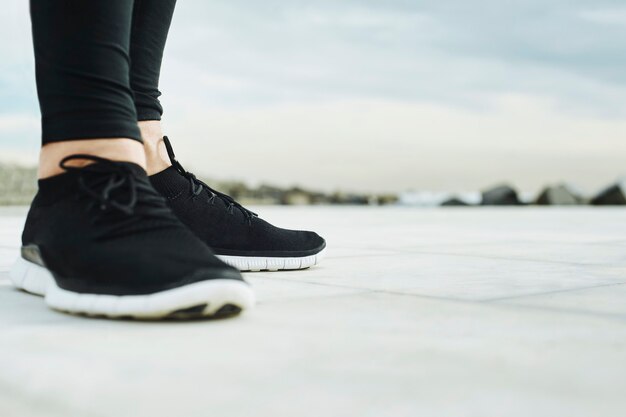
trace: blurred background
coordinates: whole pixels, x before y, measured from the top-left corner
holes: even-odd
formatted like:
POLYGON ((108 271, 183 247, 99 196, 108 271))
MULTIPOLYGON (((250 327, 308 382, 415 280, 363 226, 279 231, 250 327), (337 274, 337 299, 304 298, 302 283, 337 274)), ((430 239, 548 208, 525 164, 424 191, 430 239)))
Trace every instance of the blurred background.
MULTIPOLYGON (((620 179, 626 172, 626 5, 623 1, 591 0, 460 1, 358 0, 329 1, 179 0, 163 63, 161 86, 165 128, 183 165, 246 202, 287 204, 336 203, 423 205, 538 202, 563 204, 626 202, 620 179)), ((34 178, 40 135, 27 1, 3 3, 0 27, 0 203, 27 204, 35 188, 34 178)))

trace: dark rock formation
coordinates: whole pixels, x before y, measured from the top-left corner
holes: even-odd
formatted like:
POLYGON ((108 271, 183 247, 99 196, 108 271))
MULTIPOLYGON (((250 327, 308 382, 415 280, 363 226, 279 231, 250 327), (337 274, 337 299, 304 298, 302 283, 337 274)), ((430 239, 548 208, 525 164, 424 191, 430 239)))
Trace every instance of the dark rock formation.
POLYGON ((626 205, 626 181, 615 184, 603 190, 590 200, 590 204, 595 205, 626 205))
POLYGON ((470 206, 468 203, 456 197, 452 197, 452 198, 446 200, 441 203, 441 206, 449 207, 470 206))
POLYGON ((522 204, 519 199, 516 190, 511 187, 507 185, 501 185, 489 189, 482 192, 482 205, 518 205, 522 204))
POLYGON ((561 184, 553 186, 548 186, 540 193, 535 202, 537 205, 577 205, 583 203, 583 198, 576 191, 564 184, 561 184))

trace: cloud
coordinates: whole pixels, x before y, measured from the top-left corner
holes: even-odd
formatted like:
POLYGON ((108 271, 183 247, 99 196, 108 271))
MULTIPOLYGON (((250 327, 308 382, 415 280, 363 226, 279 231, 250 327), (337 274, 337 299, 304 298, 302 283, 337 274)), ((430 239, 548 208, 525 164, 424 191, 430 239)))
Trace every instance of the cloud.
POLYGON ((533 191, 549 181, 571 180, 592 191, 625 171, 623 162, 626 148, 621 132, 626 131, 626 121, 604 120, 561 113, 550 98, 513 95, 493 97, 488 109, 472 110, 446 106, 392 101, 366 100, 294 105, 288 104, 246 109, 228 109, 221 107, 206 107, 196 109, 203 117, 176 115, 165 127, 175 133, 172 139, 180 157, 197 172, 222 178, 235 177, 252 182, 262 179, 284 185, 301 184, 315 188, 332 189, 340 187, 364 190, 400 190, 414 188, 441 190, 472 190, 502 180, 511 180, 524 189, 533 191))
POLYGON ((622 8, 604 9, 594 9, 582 10, 579 14, 582 19, 592 22, 604 25, 605 24, 622 26, 626 26, 626 7, 620 7, 622 8))
POLYGON ((383 3, 366 1, 323 2, 262 2, 238 1, 228 2, 187 2, 179 4, 164 71, 164 88, 171 84, 188 92, 195 79, 174 71, 168 72, 168 62, 184 63, 216 78, 227 77, 239 80, 247 88, 224 92, 200 88, 189 94, 192 99, 206 97, 224 104, 243 105, 281 102, 357 98, 395 99, 479 107, 484 103, 484 93, 523 93, 552 96, 566 109, 591 111, 605 117, 623 117, 626 113, 626 56, 622 53, 626 34, 621 28, 588 21, 580 17, 590 5, 602 6, 601 2, 503 2, 484 1, 480 4, 463 2, 407 2, 398 0, 383 3), (181 79, 189 80, 186 87, 181 79))
MULTIPOLYGON (((207 175, 295 183, 324 188, 394 189, 420 187, 439 189, 477 187, 505 178, 532 189, 551 179, 571 179, 593 188, 623 172, 626 107, 626 11, 621 1, 600 0, 450 1, 375 0, 263 1, 247 0, 179 1, 166 51, 161 83, 167 128, 187 161, 207 175)), ((12 1, 0 18, 0 90, 0 120, 37 115, 27 6, 12 1)), ((15 132, 0 128, 0 149, 30 149, 38 143, 38 134, 31 125, 15 132)))

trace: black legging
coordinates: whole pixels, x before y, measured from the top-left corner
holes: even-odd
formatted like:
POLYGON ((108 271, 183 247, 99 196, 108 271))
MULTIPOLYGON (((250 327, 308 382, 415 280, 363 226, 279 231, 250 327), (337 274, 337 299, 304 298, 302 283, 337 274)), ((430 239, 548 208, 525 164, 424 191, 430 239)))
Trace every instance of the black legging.
POLYGON ((159 100, 158 83, 163 52, 176 0, 31 0, 30 4, 36 68, 37 89, 42 118, 42 143, 91 138, 129 138, 141 141, 137 120, 160 120, 163 110, 159 100))

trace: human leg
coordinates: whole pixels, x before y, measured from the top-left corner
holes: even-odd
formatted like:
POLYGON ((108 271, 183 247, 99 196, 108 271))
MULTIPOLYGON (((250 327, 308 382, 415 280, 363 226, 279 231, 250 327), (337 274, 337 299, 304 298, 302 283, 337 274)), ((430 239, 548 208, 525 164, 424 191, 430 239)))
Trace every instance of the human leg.
POLYGON ((252 292, 236 270, 224 264, 175 217, 161 196, 153 189, 143 166, 117 146, 125 143, 143 151, 128 79, 128 54, 132 1, 124 0, 62 1, 30 0, 37 72, 37 84, 41 107, 43 148, 56 150, 42 155, 45 164, 58 167, 59 173, 44 172, 39 181, 39 190, 30 208, 23 234, 21 255, 10 275, 17 288, 43 296, 48 306, 59 310, 90 315, 144 318, 191 317, 232 314, 253 304, 252 292))

